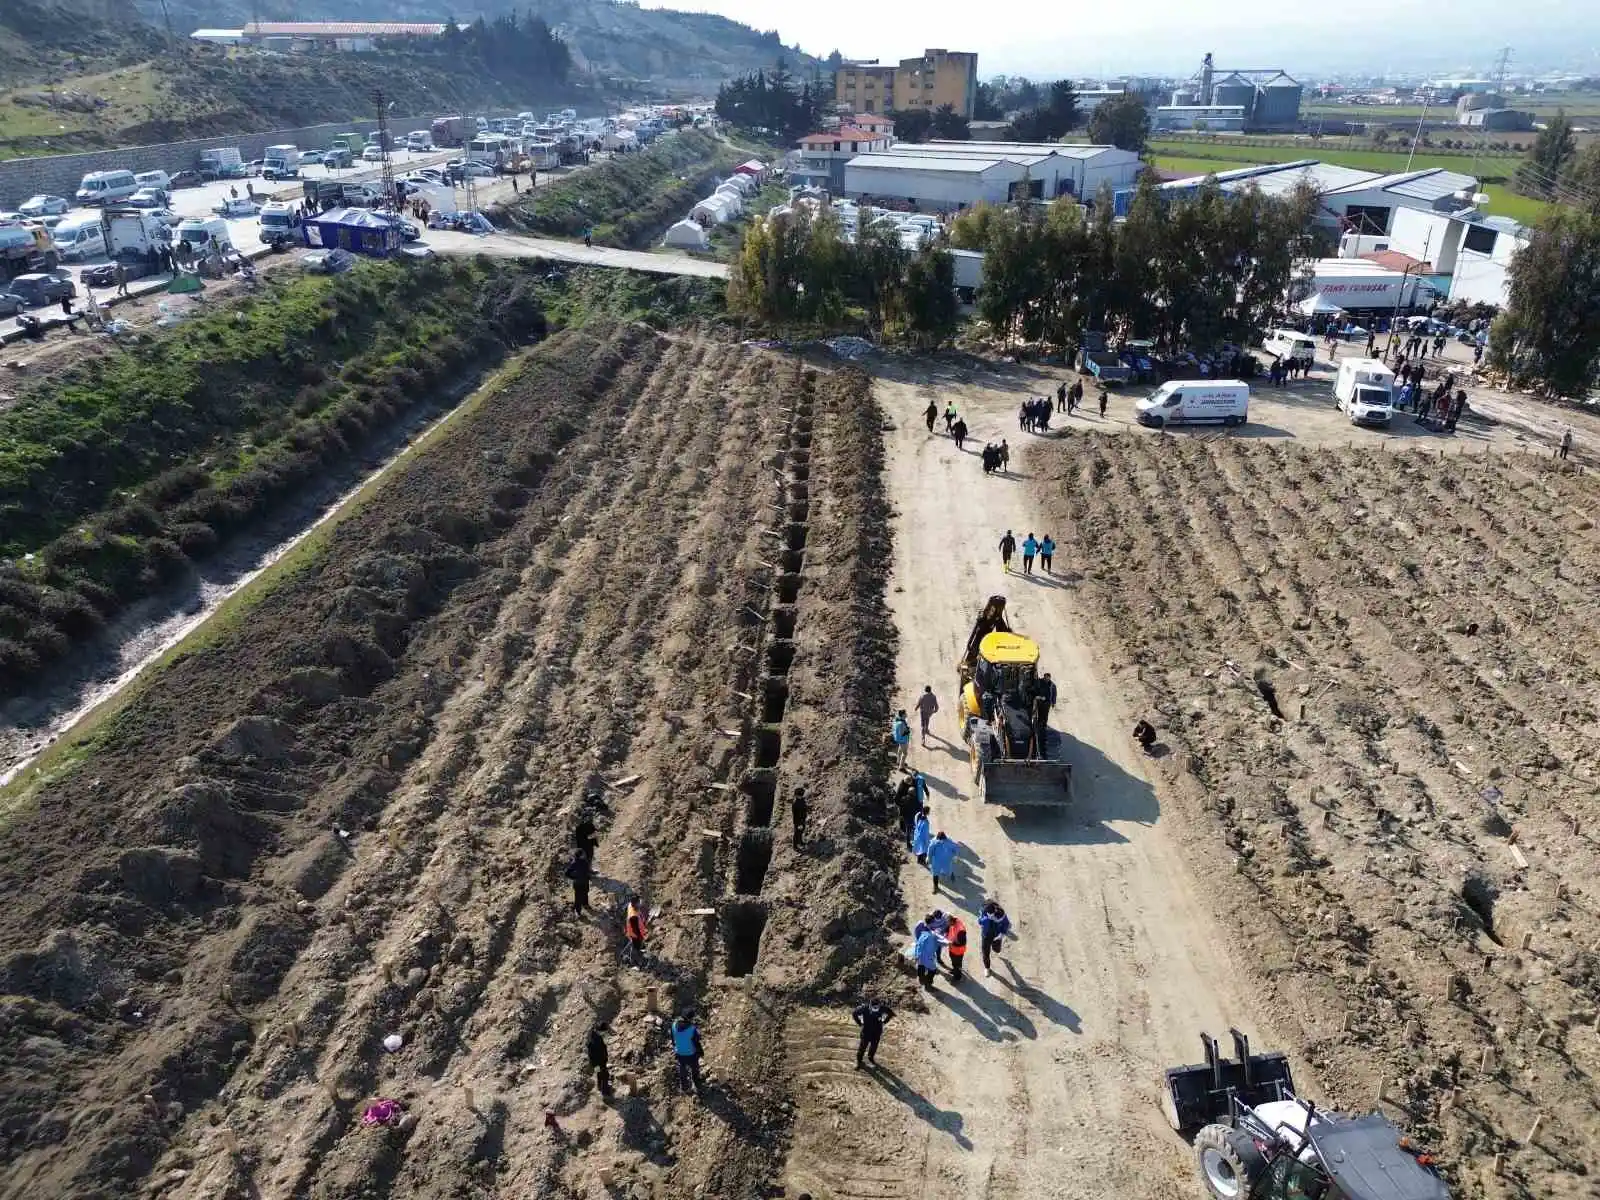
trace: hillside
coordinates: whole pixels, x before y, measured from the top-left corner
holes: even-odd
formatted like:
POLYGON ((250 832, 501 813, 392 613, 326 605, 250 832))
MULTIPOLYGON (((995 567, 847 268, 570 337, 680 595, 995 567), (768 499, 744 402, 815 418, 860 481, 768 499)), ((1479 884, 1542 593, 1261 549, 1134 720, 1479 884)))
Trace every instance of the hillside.
MULTIPOLYGON (((608 0, 492 0, 459 7, 432 0, 236 0, 166 0, 173 24, 183 33, 198 27, 240 27, 259 11, 263 20, 440 21, 449 16, 465 26, 480 15, 490 19, 511 11, 531 12, 547 21, 568 44, 580 74, 647 82, 679 92, 714 92, 718 81, 770 65, 782 53, 799 73, 808 70, 818 60, 784 47, 775 33, 766 33, 717 15, 640 7, 608 0)), ((154 26, 162 21, 161 0, 136 0, 140 13, 154 26)))

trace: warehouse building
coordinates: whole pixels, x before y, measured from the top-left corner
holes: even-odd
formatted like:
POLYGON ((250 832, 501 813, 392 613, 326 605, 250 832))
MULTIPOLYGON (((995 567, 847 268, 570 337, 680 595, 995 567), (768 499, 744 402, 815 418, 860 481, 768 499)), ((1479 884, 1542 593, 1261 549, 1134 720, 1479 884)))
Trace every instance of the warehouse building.
POLYGON ((1506 304, 1509 297, 1509 268, 1516 254, 1522 249, 1533 232, 1515 220, 1501 216, 1484 215, 1471 206, 1449 213, 1404 209, 1395 212, 1388 248, 1427 262, 1446 289, 1450 302, 1506 304))
POLYGON ((244 41, 282 50, 330 49, 348 52, 361 52, 373 49, 379 39, 411 37, 428 38, 441 36, 446 28, 444 24, 392 22, 249 22, 242 29, 244 41))
MULTIPOLYGON (((1319 226, 1336 233, 1389 234, 1395 213, 1405 209, 1434 213, 1448 213, 1463 207, 1462 197, 1474 193, 1478 183, 1473 177, 1439 168, 1384 174, 1309 160, 1219 171, 1213 176, 1193 176, 1162 183, 1161 190, 1168 195, 1191 195, 1212 177, 1225 194, 1237 194, 1252 187, 1268 195, 1284 195, 1303 184, 1310 184, 1320 198, 1319 226)), ((1129 187, 1115 194, 1116 214, 1125 216, 1135 190, 1129 187)))
POLYGON ((881 152, 852 159, 845 166, 844 195, 898 201, 941 211, 1022 198, 1049 200, 1064 196, 1092 200, 1103 185, 1114 190, 1131 185, 1142 167, 1137 154, 1110 146, 1004 142, 938 141, 920 144, 899 143, 881 152), (956 160, 984 164, 979 171, 955 171, 946 165, 956 160))

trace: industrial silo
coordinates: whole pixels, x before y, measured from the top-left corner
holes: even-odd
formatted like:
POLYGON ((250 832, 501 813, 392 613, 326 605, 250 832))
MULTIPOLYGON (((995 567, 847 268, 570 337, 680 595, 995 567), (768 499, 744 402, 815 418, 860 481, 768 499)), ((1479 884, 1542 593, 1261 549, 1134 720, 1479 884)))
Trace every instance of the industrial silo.
POLYGON ((1255 128, 1268 129, 1291 129, 1298 126, 1303 87, 1285 73, 1280 72, 1259 84, 1250 125, 1255 128))
POLYGON ((1171 102, 1172 106, 1194 106, 1201 103, 1199 93, 1191 90, 1177 90, 1172 93, 1171 102))
POLYGON ((1256 87, 1252 82, 1235 73, 1223 77, 1214 84, 1212 104, 1219 106, 1237 106, 1242 108, 1246 125, 1251 124, 1256 97, 1256 87))

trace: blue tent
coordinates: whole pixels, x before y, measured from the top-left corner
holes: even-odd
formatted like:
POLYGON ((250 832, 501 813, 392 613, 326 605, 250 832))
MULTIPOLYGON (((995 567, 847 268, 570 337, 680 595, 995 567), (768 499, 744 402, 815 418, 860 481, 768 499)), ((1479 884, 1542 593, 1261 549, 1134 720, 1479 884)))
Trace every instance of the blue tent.
POLYGON ((307 215, 304 219, 302 230, 305 243, 312 248, 341 248, 356 253, 377 257, 387 257, 399 250, 403 240, 399 220, 387 214, 354 207, 307 215))

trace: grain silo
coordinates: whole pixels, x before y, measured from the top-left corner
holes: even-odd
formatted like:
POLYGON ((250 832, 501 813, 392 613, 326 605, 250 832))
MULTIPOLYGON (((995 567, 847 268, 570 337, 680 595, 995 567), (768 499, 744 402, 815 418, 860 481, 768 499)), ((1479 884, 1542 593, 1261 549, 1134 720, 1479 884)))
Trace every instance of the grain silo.
POLYGON ((1217 106, 1237 106, 1243 109, 1246 126, 1251 125, 1257 90, 1255 84, 1235 72, 1227 75, 1216 81, 1213 87, 1213 96, 1210 103, 1217 106))
POLYGON ((1292 129, 1298 127, 1303 88, 1298 83, 1282 71, 1258 83, 1252 117, 1248 123, 1250 127, 1261 129, 1292 129))

